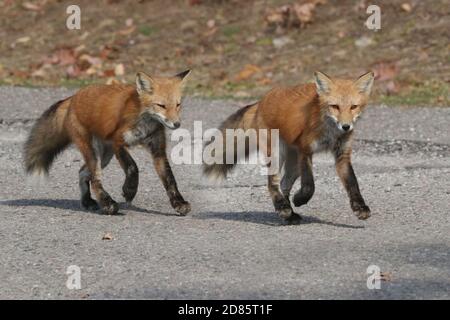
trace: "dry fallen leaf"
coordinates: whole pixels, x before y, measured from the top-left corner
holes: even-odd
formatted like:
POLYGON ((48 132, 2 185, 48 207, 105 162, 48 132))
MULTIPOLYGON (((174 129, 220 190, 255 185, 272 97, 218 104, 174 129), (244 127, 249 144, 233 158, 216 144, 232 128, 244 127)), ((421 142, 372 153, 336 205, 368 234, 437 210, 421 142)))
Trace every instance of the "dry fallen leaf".
POLYGON ((34 11, 39 11, 43 9, 43 5, 46 3, 44 2, 41 4, 37 4, 30 2, 24 2, 22 5, 23 8, 27 10, 34 11))
POLYGON ((103 77, 110 78, 115 76, 115 74, 114 69, 105 69, 107 70, 103 70, 103 77))
POLYGON ((76 65, 70 65, 66 70, 66 75, 71 78, 76 78, 76 77, 80 76, 81 72, 81 68, 76 65))
POLYGON ((314 15, 314 11, 317 6, 327 3, 327 0, 304 0, 304 1, 295 3, 291 5, 284 5, 274 9, 266 9, 265 17, 264 17, 266 24, 270 27, 276 27, 276 31, 281 31, 291 26, 296 26, 301 28, 310 23, 313 22, 314 15))
POLYGON ((85 41, 90 34, 88 31, 85 31, 80 37, 79 35, 79 40, 81 41, 85 41))
POLYGON ((136 30, 136 26, 134 25, 130 25, 132 26, 129 26, 123 29, 118 31, 117 33, 124 36, 130 35, 132 33, 136 30))
POLYGON ((368 5, 366 0, 360 0, 354 7, 354 11, 359 11, 363 10, 365 11, 367 9, 368 5))
POLYGON ((338 35, 338 37, 342 39, 343 38, 346 36, 346 32, 345 32, 341 30, 342 31, 339 31, 337 35, 338 35))
POLYGON ((280 7, 275 9, 268 8, 270 9, 266 9, 265 18, 265 20, 268 26, 283 27, 283 28, 287 27, 289 22, 290 12, 291 9, 289 5, 284 5, 280 7))
POLYGON ((210 37, 214 35, 218 30, 218 28, 216 27, 214 27, 207 30, 207 31, 203 33, 203 36, 206 37, 210 37))
POLYGON ((41 67, 31 73, 31 76, 35 78, 44 78, 47 76, 47 72, 46 70, 51 66, 47 64, 43 64, 41 67))
POLYGON ((373 69, 375 73, 375 79, 379 81, 384 81, 391 80, 395 78, 399 71, 399 70, 398 66, 396 62, 379 62, 373 66, 373 69))
POLYGON ((17 44, 23 44, 28 42, 32 39, 30 37, 26 36, 22 37, 21 37, 17 39, 13 42, 11 43, 10 47, 14 49, 15 48, 17 44))
POLYGON ((108 46, 104 46, 101 50, 99 56, 100 58, 104 60, 108 59, 113 50, 112 49, 112 48, 108 46))
POLYGON ((134 20, 132 18, 128 18, 127 20, 126 18, 125 24, 128 28, 129 27, 133 25, 134 24, 134 20))
POLYGON ((102 64, 102 60, 100 58, 92 56, 87 54, 84 54, 80 56, 79 60, 84 60, 88 62, 92 65, 93 65, 97 66, 102 64))
POLYGON ((45 64, 58 64, 63 66, 66 65, 70 65, 75 63, 76 61, 76 56, 75 51, 71 48, 60 48, 62 49, 58 49, 50 56, 45 58, 43 62, 45 64))
POLYGON ((239 72, 235 78, 236 81, 241 81, 246 80, 253 76, 254 74, 259 73, 263 70, 259 67, 255 65, 250 64, 246 64, 243 69, 239 72))
POLYGON ((260 85, 268 85, 272 83, 272 80, 270 78, 266 77, 265 77, 261 79, 257 82, 260 85))
POLYGON ((25 79, 29 77, 29 72, 17 69, 10 71, 11 76, 15 77, 16 78, 25 79))
POLYGON ((209 28, 213 28, 217 25, 216 24, 215 20, 211 19, 207 21, 207 27, 209 28))
POLYGON ((0 1, 0 7, 8 7, 12 5, 14 1, 15 0, 2 0, 4 1, 0 1))
POLYGON ((114 74, 117 76, 123 76, 125 73, 125 68, 123 64, 121 63, 120 63, 116 65, 114 69, 114 74))
POLYGON ((403 3, 401 6, 401 9, 406 12, 408 13, 412 11, 412 7, 411 4, 407 3, 403 3))
POLYGON ((313 20, 313 12, 316 6, 317 5, 313 3, 309 3, 301 4, 295 3, 293 7, 293 9, 299 22, 301 27, 305 26, 307 24, 312 22, 313 20))
POLYGON ((392 279, 392 273, 390 272, 381 272, 380 275, 380 279, 383 281, 390 282, 392 279))
POLYGON ((385 91, 385 93, 389 95, 392 94, 396 94, 400 92, 400 87, 398 83, 393 80, 391 80, 387 82, 384 87, 385 91))
POLYGON ((26 43, 26 42, 30 41, 31 38, 27 36, 23 37, 21 37, 15 40, 15 43, 26 43))
POLYGON ((399 71, 398 63, 394 62, 380 62, 376 64, 372 68, 375 73, 375 78, 378 84, 378 88, 386 94, 397 94, 400 90, 400 84, 396 81, 396 77, 399 71))
POLYGON ((108 85, 111 85, 120 84, 121 82, 117 80, 117 79, 113 77, 109 77, 106 81, 107 86, 108 85))
POLYGON ((102 238, 102 240, 113 240, 113 235, 112 237, 111 233, 107 232, 109 233, 105 233, 102 238))

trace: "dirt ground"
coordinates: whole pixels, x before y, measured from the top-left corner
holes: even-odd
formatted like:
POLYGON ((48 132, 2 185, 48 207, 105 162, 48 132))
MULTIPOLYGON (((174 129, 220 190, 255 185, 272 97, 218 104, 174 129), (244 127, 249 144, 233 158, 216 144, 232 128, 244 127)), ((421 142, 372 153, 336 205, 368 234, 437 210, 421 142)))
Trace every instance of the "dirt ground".
POLYGON ((66 26, 66 8, 73 2, 52 0, 19 1, 3 0, 0 5, 0 80, 2 84, 34 86, 80 86, 90 82, 125 81, 133 81, 134 72, 141 69, 154 74, 172 74, 191 67, 194 71, 189 88, 191 95, 243 98, 259 96, 276 84, 291 84, 310 80, 314 70, 319 69, 331 75, 357 76, 370 68, 377 73, 376 99, 387 104, 428 105, 450 106, 450 0, 402 0, 384 1, 316 0, 221 0, 156 0, 128 1, 122 0, 76 1, 81 10, 81 30, 69 30, 66 26), (369 15, 366 10, 371 3, 381 6, 381 29, 377 31, 369 30, 364 24, 369 15))

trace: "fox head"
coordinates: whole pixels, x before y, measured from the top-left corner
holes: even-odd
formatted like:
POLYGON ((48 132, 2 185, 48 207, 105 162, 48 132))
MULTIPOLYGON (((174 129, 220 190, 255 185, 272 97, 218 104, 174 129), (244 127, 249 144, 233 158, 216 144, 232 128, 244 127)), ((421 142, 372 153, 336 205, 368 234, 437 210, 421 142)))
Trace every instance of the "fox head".
POLYGON ((350 80, 336 79, 332 79, 321 72, 315 72, 314 77, 316 88, 321 104, 325 109, 325 115, 334 120, 339 130, 346 132, 350 132, 353 128, 355 122, 365 107, 368 101, 374 81, 374 76, 373 72, 369 72, 361 76, 354 81, 350 80))
POLYGON ((170 129, 176 129, 180 127, 181 96, 187 77, 191 70, 187 70, 172 77, 156 77, 150 76, 142 72, 138 72, 136 75, 136 87, 141 104, 142 113, 146 113, 170 129))

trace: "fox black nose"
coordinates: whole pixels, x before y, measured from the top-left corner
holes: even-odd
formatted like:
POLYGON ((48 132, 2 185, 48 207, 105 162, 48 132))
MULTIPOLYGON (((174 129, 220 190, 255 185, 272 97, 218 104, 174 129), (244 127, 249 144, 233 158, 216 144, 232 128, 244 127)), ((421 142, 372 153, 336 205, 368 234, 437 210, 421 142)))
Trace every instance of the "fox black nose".
POLYGON ((173 124, 175 129, 179 128, 181 124, 179 123, 181 122, 176 122, 174 123, 173 124))
POLYGON ((347 124, 343 124, 345 125, 342 125, 342 128, 344 131, 348 131, 350 129, 350 125, 347 124))

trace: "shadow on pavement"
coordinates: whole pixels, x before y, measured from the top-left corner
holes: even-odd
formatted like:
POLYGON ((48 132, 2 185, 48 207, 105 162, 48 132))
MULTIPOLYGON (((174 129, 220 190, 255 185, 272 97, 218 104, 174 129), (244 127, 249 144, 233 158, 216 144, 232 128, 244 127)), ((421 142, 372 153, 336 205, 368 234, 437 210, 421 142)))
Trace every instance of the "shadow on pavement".
MULTIPOLYGON (((18 207, 43 207, 56 208, 65 210, 69 210, 83 212, 87 212, 102 215, 100 210, 93 211, 89 211, 82 208, 79 200, 67 199, 17 199, 13 200, 8 200, 0 201, 0 205, 18 207)), ((175 214, 165 213, 157 211, 149 210, 140 208, 133 205, 128 205, 124 203, 119 203, 120 211, 117 215, 124 215, 123 211, 128 210, 143 213, 155 214, 167 216, 178 216, 175 214)))
MULTIPOLYGON (((286 224, 278 217, 276 213, 272 212, 206 212, 195 216, 195 218, 202 219, 218 219, 240 221, 273 226, 286 226, 286 224)), ((301 215, 302 219, 299 225, 310 224, 315 224, 313 223, 328 225, 336 227, 355 229, 362 229, 366 227, 359 225, 352 225, 332 222, 323 220, 316 217, 301 215)))

